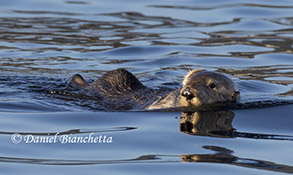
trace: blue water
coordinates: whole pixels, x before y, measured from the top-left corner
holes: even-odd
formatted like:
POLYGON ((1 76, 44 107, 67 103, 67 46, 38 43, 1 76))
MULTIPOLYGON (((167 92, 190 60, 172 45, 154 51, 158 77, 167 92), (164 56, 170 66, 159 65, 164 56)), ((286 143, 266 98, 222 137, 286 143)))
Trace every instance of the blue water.
POLYGON ((2 174, 168 174, 274 174, 293 173, 292 145, 293 137, 292 122, 293 66, 292 62, 293 30, 293 2, 288 0, 276 1, 168 1, 105 1, 83 0, 79 1, 53 0, 42 1, 30 0, 0 1, 0 151, 0 169, 2 174), (66 80, 75 73, 80 73, 87 81, 92 82, 105 73, 116 68, 125 68, 131 72, 147 87, 154 88, 162 87, 179 88, 185 74, 191 69, 203 68, 207 70, 225 73, 239 86, 241 93, 241 103, 269 101, 275 103, 274 107, 226 111, 188 114, 171 112, 106 112, 97 107, 93 101, 74 97, 61 97, 50 94, 52 90, 63 89, 66 85, 66 80), (90 136, 111 138, 111 143, 62 143, 61 138, 67 136, 85 138, 90 136), (56 143, 30 143, 26 143, 26 138, 54 137, 56 135, 56 143))
POLYGON ((1 171, 5 174, 15 174, 19 173, 30 174, 41 172, 45 174, 52 174, 58 172, 64 174, 91 174, 97 172, 104 174, 160 174, 164 173, 178 174, 182 172, 201 174, 270 174, 293 173, 291 155, 292 151, 293 131, 291 126, 292 120, 292 105, 265 109, 244 110, 234 111, 235 116, 232 125, 240 133, 261 133, 278 135, 268 139, 264 137, 246 138, 240 135, 233 137, 211 137, 188 134, 179 126, 181 113, 140 113, 126 112, 120 113, 88 112, 32 113, 1 113, 1 171), (17 132, 24 136, 29 133, 35 136, 43 136, 49 133, 54 136, 56 132, 62 134, 69 130, 73 135, 87 137, 89 132, 96 136, 103 136, 112 137, 112 143, 78 143, 62 143, 59 139, 57 143, 24 143, 14 144, 10 141, 11 133, 17 132), (186 159, 190 155, 198 158, 198 160, 186 159), (216 147, 218 151, 213 151, 212 147, 216 147))

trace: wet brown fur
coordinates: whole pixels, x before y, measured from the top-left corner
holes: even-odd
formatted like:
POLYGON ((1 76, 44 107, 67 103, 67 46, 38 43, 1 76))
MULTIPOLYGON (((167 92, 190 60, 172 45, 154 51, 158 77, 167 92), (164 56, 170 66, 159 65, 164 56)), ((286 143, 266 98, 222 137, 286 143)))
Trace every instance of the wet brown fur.
POLYGON ((180 106, 197 106, 216 103, 223 102, 237 102, 239 99, 239 93, 238 89, 232 80, 222 74, 214 72, 206 71, 202 69, 200 70, 191 71, 185 78, 183 82, 183 86, 180 92, 181 95, 188 86, 195 97, 190 100, 188 100, 182 96, 181 96, 180 101, 180 106), (213 89, 209 86, 214 83, 215 87, 213 89))
POLYGON ((87 95, 92 96, 101 97, 102 102, 106 109, 107 110, 129 110, 134 108, 138 108, 144 104, 146 104, 149 100, 154 98, 154 96, 158 96, 159 92, 152 89, 146 87, 131 73, 124 69, 116 69, 108 72, 102 76, 97 80, 90 85, 87 83, 85 81, 81 76, 77 74, 72 77, 68 85, 74 88, 79 89, 86 93, 87 95))
POLYGON ((194 70, 185 76, 183 83, 183 88, 170 92, 170 89, 162 88, 158 90, 154 90, 146 87, 131 73, 124 69, 118 69, 108 72, 90 85, 78 74, 73 76, 69 84, 72 87, 82 90, 91 96, 95 96, 100 97, 101 101, 108 110, 127 110, 136 108, 151 109, 156 109, 192 106, 199 106, 203 104, 210 104, 223 101, 237 101, 237 97, 239 97, 239 93, 234 84, 231 80, 223 75, 218 73, 201 70, 194 70), (195 96, 195 98, 191 100, 186 100, 181 94, 185 87, 190 87, 195 96), (210 82, 216 83, 218 89, 211 90, 207 87, 210 82), (158 97, 163 96, 162 99, 158 97), (237 90, 238 94, 235 94, 237 90))

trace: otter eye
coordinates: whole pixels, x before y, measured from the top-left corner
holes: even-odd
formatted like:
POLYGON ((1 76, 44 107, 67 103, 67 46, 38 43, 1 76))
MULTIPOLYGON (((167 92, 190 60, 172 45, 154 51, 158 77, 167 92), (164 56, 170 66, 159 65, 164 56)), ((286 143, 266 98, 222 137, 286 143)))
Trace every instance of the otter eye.
POLYGON ((212 89, 213 89, 217 86, 213 83, 212 83, 208 86, 212 89))

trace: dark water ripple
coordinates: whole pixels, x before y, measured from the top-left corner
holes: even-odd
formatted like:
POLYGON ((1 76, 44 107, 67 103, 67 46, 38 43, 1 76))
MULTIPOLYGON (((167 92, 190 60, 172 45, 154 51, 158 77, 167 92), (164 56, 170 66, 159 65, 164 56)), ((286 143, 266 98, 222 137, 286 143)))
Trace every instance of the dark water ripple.
POLYGON ((4 157, 0 157, 0 162, 11 163, 29 164, 38 165, 47 165, 62 166, 85 165, 105 165, 114 164, 118 165, 123 164, 156 164, 177 163, 181 162, 204 163, 211 163, 228 164, 248 168, 266 170, 276 172, 289 173, 293 173, 293 167, 288 165, 279 164, 272 162, 261 160, 242 158, 231 155, 232 151, 225 148, 212 146, 203 146, 203 148, 212 150, 217 152, 214 154, 198 154, 176 155, 144 155, 137 157, 139 158, 116 160, 71 160, 49 159, 38 159, 26 158, 4 157))
POLYGON ((4 134, 11 135, 15 133, 17 133, 21 135, 46 136, 54 135, 59 134, 57 135, 76 134, 82 134, 99 133, 116 132, 127 131, 135 129, 138 129, 135 127, 117 127, 115 128, 104 128, 98 129, 100 128, 92 129, 71 129, 67 131, 51 132, 45 132, 41 133, 39 132, 20 132, 16 131, 12 132, 0 131, 0 134, 4 134))
MULTIPOLYGON (((292 66, 292 19, 290 11, 293 6, 270 4, 238 3, 223 3, 225 4, 171 5, 146 5, 147 11, 142 12, 128 11, 109 12, 105 11, 99 13, 74 11, 70 12, 53 10, 49 9, 45 10, 11 9, 9 13, 14 15, 0 17, 0 69, 2 77, 1 85, 8 83, 4 79, 11 81, 16 85, 21 82, 19 87, 9 87, 15 90, 15 96, 23 90, 35 89, 38 85, 45 88, 36 90, 44 92, 62 86, 66 79, 76 72, 81 73, 92 81, 107 71, 117 68, 127 68, 135 73, 142 82, 151 87, 168 86, 178 88, 183 77, 189 69, 203 68, 230 74, 239 85, 242 92, 242 102, 258 100, 273 100, 277 98, 292 98, 292 79, 293 75, 292 66), (202 21, 200 18, 188 16, 187 14, 210 14, 222 14, 219 19, 202 21), (185 11, 187 16, 161 15, 148 13, 157 10, 163 11, 171 8, 175 13, 185 11), (274 13, 268 17, 256 15, 242 14, 242 10, 235 13, 234 9, 241 9, 246 12, 267 10, 274 13), (55 78, 51 88, 42 81, 42 77, 55 78), (31 81, 19 75, 35 75, 31 81), (262 93, 256 89, 268 91, 274 90, 274 92, 262 93), (19 77, 12 80, 11 73, 19 77), (235 14, 233 18, 229 14, 230 12, 235 14), (96 17, 93 21, 92 16, 96 17)), ((4 100, 8 100, 10 94, 4 90, 1 95, 4 100)), ((94 104, 93 109, 103 109, 94 104)), ((47 99, 42 98, 41 100, 50 103, 47 99)), ((54 103, 61 105, 57 99, 54 103)), ((83 3, 73 5, 89 5, 83 3)), ((14 108, 20 108, 19 104, 14 108)), ((88 104, 78 106, 89 106, 88 104)), ((208 15, 201 18, 210 17, 208 15)))

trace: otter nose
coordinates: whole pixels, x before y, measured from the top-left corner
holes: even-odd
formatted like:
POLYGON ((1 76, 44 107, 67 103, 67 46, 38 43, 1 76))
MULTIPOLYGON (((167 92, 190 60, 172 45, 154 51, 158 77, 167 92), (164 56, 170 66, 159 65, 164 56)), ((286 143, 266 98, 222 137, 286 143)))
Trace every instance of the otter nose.
POLYGON ((192 93, 190 88, 188 87, 186 88, 185 88, 181 95, 185 97, 186 97, 187 100, 190 100, 195 97, 193 93, 192 93))

